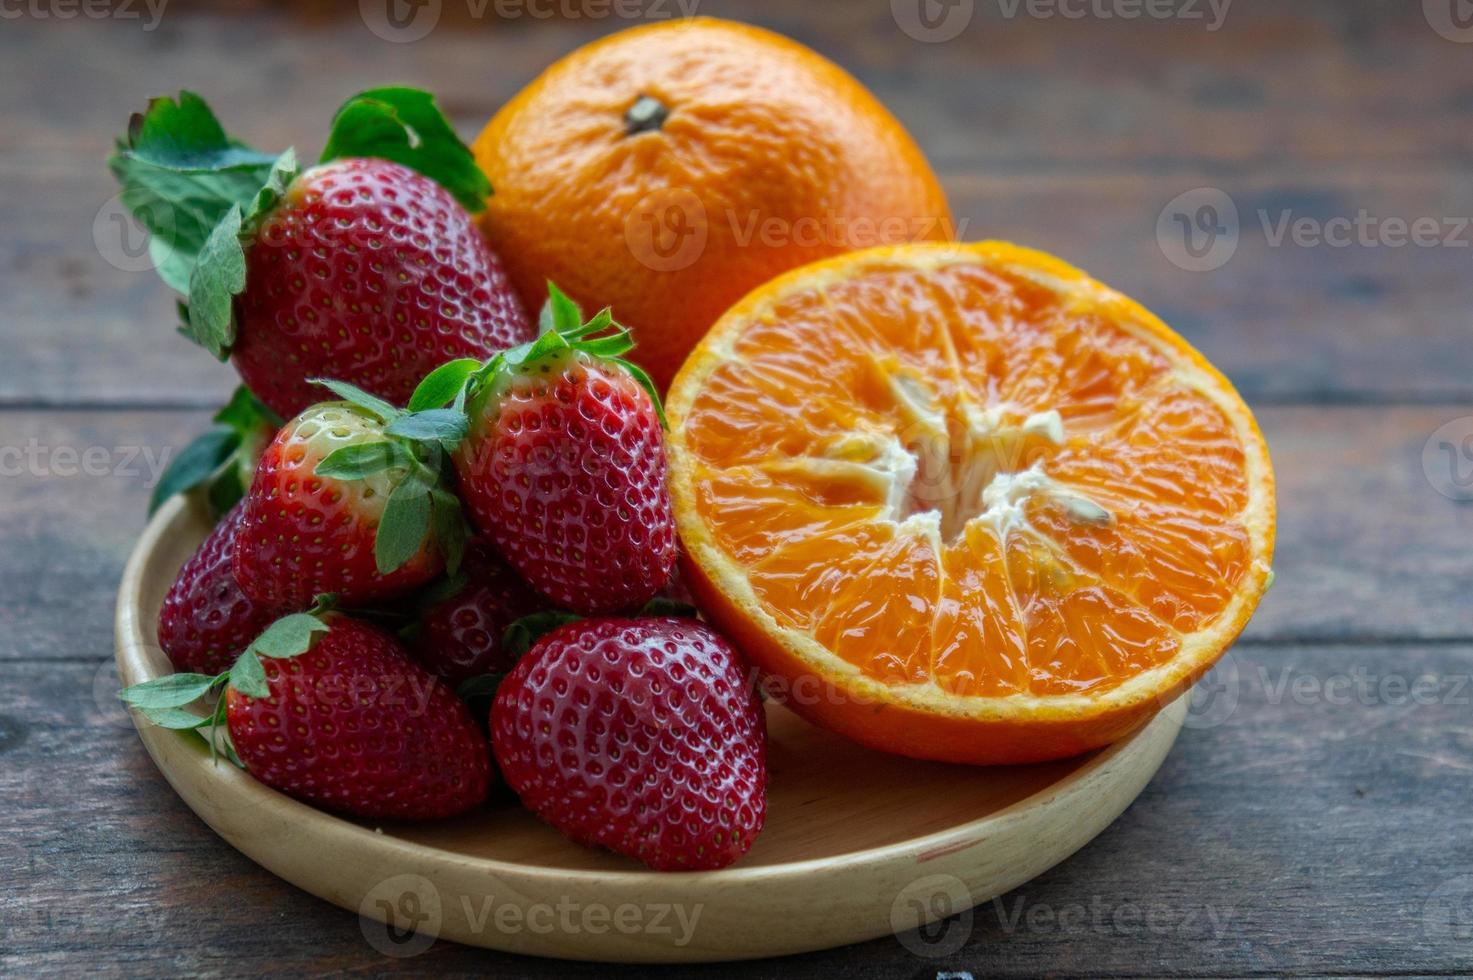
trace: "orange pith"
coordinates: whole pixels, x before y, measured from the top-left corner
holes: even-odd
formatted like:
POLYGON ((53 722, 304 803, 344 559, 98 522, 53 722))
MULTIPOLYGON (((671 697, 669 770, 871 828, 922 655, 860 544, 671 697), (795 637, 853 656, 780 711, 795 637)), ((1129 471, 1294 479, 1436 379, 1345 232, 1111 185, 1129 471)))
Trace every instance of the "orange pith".
POLYGON ((765 670, 790 683, 821 679, 826 694, 789 700, 796 711, 869 744, 922 757, 974 762, 1014 762, 1063 756, 1108 743, 1142 722, 1204 673, 1240 631, 1267 585, 1274 529, 1273 482, 1267 451, 1251 414, 1224 378, 1150 313, 1055 259, 1002 243, 877 248, 804 267, 751 293, 723 316, 686 363, 670 392, 672 491, 693 587, 707 610, 765 670))

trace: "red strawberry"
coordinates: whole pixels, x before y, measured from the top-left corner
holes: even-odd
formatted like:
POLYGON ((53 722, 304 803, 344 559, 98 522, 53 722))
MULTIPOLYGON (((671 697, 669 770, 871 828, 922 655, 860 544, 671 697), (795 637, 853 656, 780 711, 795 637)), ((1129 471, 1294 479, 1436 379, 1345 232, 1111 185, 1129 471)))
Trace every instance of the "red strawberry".
POLYGON ((518 655, 503 645, 504 632, 514 621, 545 608, 546 602, 538 597, 484 544, 473 544, 468 550, 461 568, 462 584, 447 597, 438 597, 424 608, 419 618, 419 631, 411 648, 419 662, 432 672, 455 685, 473 677, 510 671, 518 655))
POLYGON ((703 870, 728 866, 747 851, 764 824, 766 804, 766 737, 762 707, 746 679, 741 658, 727 642, 698 621, 677 619, 593 619, 565 625, 542 637, 499 687, 491 713, 492 750, 504 778, 533 812, 577 842, 611 848, 659 870, 703 870))
POLYGON ((123 187, 122 198, 151 232, 150 253, 163 280, 183 295, 183 332, 222 360, 231 356, 247 386, 280 417, 291 417, 318 399, 309 382, 320 375, 342 378, 394 403, 403 403, 423 375, 449 359, 486 356, 534 337, 533 325, 470 214, 481 209, 492 188, 428 94, 400 87, 360 92, 338 111, 320 164, 302 172, 293 151, 263 155, 230 138, 203 100, 190 93, 151 102, 147 112, 135 116, 109 163, 123 187))
POLYGON ((469 711, 446 685, 413 662, 393 635, 341 614, 329 613, 319 619, 317 636, 308 636, 308 650, 284 657, 263 649, 259 662, 266 690, 254 697, 239 690, 234 672, 226 692, 226 721, 235 752, 247 770, 260 781, 297 798, 339 812, 374 819, 434 819, 463 813, 485 800, 490 780, 488 745, 469 711))
POLYGON ((233 571, 233 554, 244 508, 238 504, 222 518, 191 558, 184 563, 163 602, 158 623, 158 642, 177 670, 213 674, 227 670, 237 657, 283 610, 258 603, 245 594, 238 584, 233 571))
POLYGON ((335 385, 334 389, 362 403, 328 402, 309 408, 284 426, 264 451, 247 495, 234 558, 234 571, 243 590, 256 601, 304 609, 319 595, 331 592, 347 607, 407 594, 434 579, 444 567, 440 539, 427 534, 434 510, 445 509, 458 525, 458 505, 449 494, 434 487, 435 474, 415 456, 414 442, 392 438, 384 416, 395 417, 396 410, 384 404, 377 415, 362 406, 374 403, 347 386, 335 385), (416 497, 408 531, 401 519, 412 509, 392 504, 400 495, 416 497))
POLYGON ((351 158, 317 166, 297 177, 261 226, 246 253, 246 288, 237 301, 237 336, 231 357, 246 385, 283 418, 318 400, 310 380, 321 375, 343 379, 393 403, 405 403, 421 378, 443 362, 462 357, 484 358, 533 337, 533 329, 498 260, 464 208, 440 185, 404 166, 383 160, 351 158))
POLYGON ((455 463, 469 517, 525 580, 556 604, 587 615, 635 608, 656 594, 669 577, 675 557, 676 540, 667 487, 661 412, 647 377, 617 356, 631 348, 627 332, 588 339, 611 324, 607 311, 580 327, 577 309, 554 288, 547 315, 556 321, 537 341, 503 354, 471 382, 474 392, 468 403, 469 434, 456 451, 455 463))

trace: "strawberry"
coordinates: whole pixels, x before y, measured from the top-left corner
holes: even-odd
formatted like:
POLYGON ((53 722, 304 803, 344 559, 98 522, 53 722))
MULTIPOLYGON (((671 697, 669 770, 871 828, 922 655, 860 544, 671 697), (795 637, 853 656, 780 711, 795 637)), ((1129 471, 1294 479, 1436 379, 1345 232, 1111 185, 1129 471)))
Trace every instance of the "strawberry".
POLYGON ((314 167, 296 178, 260 226, 246 254, 246 288, 237 301, 237 335, 231 359, 248 387, 279 414, 292 414, 316 400, 309 379, 325 374, 341 378, 387 400, 405 402, 422 376, 445 361, 461 357, 484 358, 532 337, 532 327, 500 264, 468 214, 441 185, 397 163, 351 157, 314 167))
POLYGON ((727 866, 747 852, 763 825, 766 811, 765 718, 738 654, 727 642, 698 621, 679 619, 604 619, 573 622, 544 635, 499 686, 490 716, 493 753, 505 781, 533 812, 576 842, 609 848, 659 870, 705 870, 727 866))
POLYGON ((656 594, 669 577, 675 557, 676 539, 667 487, 662 411, 649 378, 618 356, 632 348, 627 329, 595 336, 613 325, 607 309, 584 325, 574 304, 554 287, 543 317, 546 327, 538 340, 500 354, 468 380, 466 410, 470 430, 453 457, 471 524, 489 537, 521 576, 555 604, 587 615, 635 608, 656 594))
POLYGON ((448 587, 438 589, 425 604, 418 618, 418 630, 410 647, 419 662, 432 672, 455 685, 477 676, 508 672, 518 656, 504 642, 505 632, 515 621, 543 609, 547 604, 528 588, 486 545, 474 543, 467 549, 460 575, 448 581, 448 587))
POLYGON ((247 386, 277 415, 290 418, 317 399, 310 380, 319 376, 339 377, 396 404, 406 400, 421 377, 446 360, 462 357, 484 358, 533 337, 533 325, 469 212, 481 210, 491 187, 426 93, 394 88, 365 91, 339 109, 320 164, 302 171, 291 149, 275 157, 254 152, 228 137, 204 102, 190 93, 152 102, 147 113, 135 117, 111 164, 124 189, 123 200, 153 233, 152 249, 162 278, 183 294, 183 332, 219 358, 231 358, 247 386))
POLYGON ((436 443, 415 438, 439 431, 454 439, 463 430, 464 418, 450 412, 407 414, 344 383, 325 383, 347 400, 314 405, 283 426, 263 453, 246 498, 234 559, 235 575, 246 594, 263 603, 304 609, 320 594, 335 594, 346 606, 365 604, 406 594, 430 582, 449 564, 457 565, 464 531, 458 500, 441 486, 436 443), (448 430, 434 428, 436 421, 448 424, 448 430))
POLYGON ((214 726, 226 723, 232 756, 258 780, 296 798, 341 813, 371 819, 423 820, 453 816, 474 808, 486 798, 491 780, 488 745, 472 715, 447 686, 414 663, 390 633, 337 612, 298 613, 278 620, 241 654, 228 674, 174 674, 126 689, 121 696, 156 724, 177 729, 211 729, 207 741, 218 747, 214 726), (184 705, 224 687, 224 692, 211 715, 201 716, 183 710, 184 705))
POLYGON ((215 527, 196 551, 182 566, 163 601, 158 624, 158 641, 177 671, 216 673, 229 668, 237 656, 283 611, 254 601, 242 591, 235 577, 232 563, 244 508, 237 503, 215 527))

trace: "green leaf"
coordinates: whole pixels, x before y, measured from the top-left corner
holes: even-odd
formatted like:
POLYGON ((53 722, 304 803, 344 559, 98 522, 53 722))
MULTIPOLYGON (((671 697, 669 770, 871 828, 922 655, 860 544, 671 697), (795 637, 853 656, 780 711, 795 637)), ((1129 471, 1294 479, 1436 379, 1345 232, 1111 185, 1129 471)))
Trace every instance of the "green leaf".
POLYGON ((289 147, 274 160, 265 180, 251 201, 243 207, 242 224, 248 234, 254 234, 262 220, 286 194, 287 189, 301 172, 293 149, 289 147))
POLYGON ((582 322, 581 308, 554 283, 548 280, 548 297, 539 315, 539 335, 554 331, 561 334, 577 330, 582 322))
POLYGON ((503 645, 507 651, 518 657, 527 653, 542 636, 564 625, 579 621, 581 617, 569 612, 558 610, 548 610, 530 614, 519 619, 508 626, 503 635, 503 645))
POLYGON ((504 672, 468 678, 456 687, 456 693, 467 705, 475 716, 484 719, 488 717, 498 689, 507 676, 504 672))
POLYGON ((411 467, 414 462, 410 453, 403 445, 392 441, 383 440, 345 446, 335 451, 318 463, 314 471, 316 475, 346 480, 358 480, 390 469, 411 467))
POLYGON ((640 367, 621 357, 611 359, 614 363, 632 375, 649 396, 658 418, 662 429, 668 430, 668 422, 659 392, 650 376, 640 367))
POLYGON ((270 625, 248 648, 247 652, 277 659, 294 657, 309 650, 316 634, 329 630, 328 624, 310 613, 296 613, 280 618, 270 625))
POLYGON ((449 572, 419 593, 417 600, 418 605, 421 610, 427 610, 458 595, 468 583, 468 579, 462 572, 449 572))
POLYGON ((235 338, 234 300, 246 287, 245 242, 253 235, 266 212, 278 202, 298 172, 294 150, 288 149, 274 160, 260 185, 244 205, 232 205, 224 212, 199 249, 188 277, 188 306, 183 329, 185 334, 220 359, 225 359, 235 338))
POLYGON ((640 611, 640 615, 645 617, 662 618, 672 617, 677 618, 697 618, 698 610, 693 605, 663 596, 657 596, 650 599, 640 611))
POLYGON ((273 432, 282 424, 281 420, 245 386, 241 385, 236 388, 227 404, 215 415, 213 421, 228 426, 243 434, 251 430, 263 429, 273 432))
POLYGON ((175 494, 185 492, 209 481, 233 454, 240 444, 240 434, 228 426, 217 425, 198 436, 174 457, 154 488, 150 498, 148 511, 151 516, 167 500, 175 494))
POLYGON ((120 699, 133 706, 142 709, 175 708, 189 704, 208 692, 218 678, 214 676, 191 673, 175 673, 125 688, 119 692, 120 699))
POLYGON ((459 571, 465 551, 469 533, 458 498, 453 494, 437 486, 430 493, 432 509, 432 528, 437 545, 445 561, 447 573, 453 577, 459 571))
POLYGON ((237 204, 227 210, 201 247, 189 279, 188 294, 189 316, 186 326, 186 335, 223 361, 235 339, 234 297, 244 290, 246 279, 245 255, 240 239, 242 227, 242 210, 237 204))
POLYGON ((237 658, 230 672, 229 683, 235 690, 244 695, 255 698, 265 698, 271 695, 263 667, 257 654, 253 649, 248 649, 237 658))
POLYGON ((385 506, 375 540, 375 556, 378 573, 385 575, 392 573, 416 555, 422 547, 431 525, 431 504, 430 489, 422 479, 412 472, 391 493, 385 506))
POLYGON ((365 91, 349 99, 337 112, 321 162, 348 157, 376 157, 404 164, 441 184, 471 213, 481 212, 492 189, 489 181, 477 165, 470 149, 459 139, 428 93, 405 87, 388 87, 365 91))
POLYGON ((146 719, 158 727, 174 730, 188 730, 195 729, 211 724, 211 715, 200 716, 182 708, 155 708, 140 710, 146 719))
POLYGON ((310 380, 314 383, 326 387, 340 398, 374 415, 384 422, 389 422, 403 413, 388 402, 349 383, 332 379, 318 378, 310 380))
POLYGON ((483 365, 480 361, 470 358, 464 358, 447 362, 427 375, 416 388, 407 406, 409 411, 415 413, 442 407, 456 398, 470 376, 483 365))
POLYGON ((151 101, 146 112, 133 116, 128 133, 119 141, 107 164, 121 185, 120 201, 150 233, 150 254, 161 277, 172 289, 184 294, 197 256, 212 230, 232 206, 248 206, 268 178, 276 156, 260 153, 228 137, 209 108, 198 95, 185 91, 175 100, 162 98, 151 101))
POLYGON ((425 411, 401 416, 391 422, 384 431, 390 435, 420 441, 437 442, 448 451, 453 451, 466 435, 468 430, 468 420, 463 412, 450 409, 430 409, 425 411))

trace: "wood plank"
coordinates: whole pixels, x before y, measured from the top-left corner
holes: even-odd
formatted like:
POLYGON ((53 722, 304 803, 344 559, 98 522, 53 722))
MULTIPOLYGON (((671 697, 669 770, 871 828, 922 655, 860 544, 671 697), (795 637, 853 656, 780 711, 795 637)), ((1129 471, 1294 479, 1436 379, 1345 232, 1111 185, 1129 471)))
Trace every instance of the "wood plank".
MULTIPOLYGON (((1238 648, 1234 675, 1221 676, 1151 786, 1115 824, 1079 854, 1040 878, 925 937, 895 938, 769 963, 712 967, 710 977, 929 976, 963 969, 978 977, 1091 976, 1458 974, 1473 970, 1473 946, 1465 940, 1473 893, 1473 815, 1465 805, 1468 774, 1473 770, 1473 645, 1238 648)), ((411 960, 388 960, 368 944, 353 916, 281 883, 221 842, 175 798, 111 702, 106 667, 93 658, 64 662, 0 661, 0 797, 8 801, 0 868, 10 886, 0 893, 0 970, 10 975, 73 975, 84 960, 126 973, 380 972, 395 968, 449 975, 641 977, 652 971, 521 959, 440 943, 411 960)))
MULTIPOLYGON (((1467 560, 1467 542, 1473 538, 1473 507, 1437 493, 1423 466, 1423 448, 1440 425, 1460 419, 1466 433, 1473 434, 1473 406, 1372 408, 1269 407, 1259 417, 1278 465, 1279 507, 1278 580, 1245 633, 1246 642, 1362 642, 1473 639, 1473 568, 1467 560)), ((124 561, 144 522, 151 472, 207 421, 203 412, 40 412, 6 411, 0 419, 0 537, 12 558, 0 570, 0 658, 97 656, 110 648, 111 597, 124 561)), ((1446 489, 1450 473, 1431 471, 1446 489)), ((1431 460, 1446 467, 1445 456, 1433 451, 1431 460)))
MULTIPOLYGON (((938 44, 912 38, 885 2, 859 6, 839 0, 777 5, 758 0, 696 0, 698 13, 752 22, 788 34, 836 60, 879 93, 915 131, 943 170, 1002 165, 1030 172, 1042 163, 1086 168, 1210 160, 1220 166, 1296 161, 1447 162, 1467 157, 1473 135, 1448 121, 1467 112, 1473 69, 1461 48, 1433 32, 1418 5, 1316 0, 1288 5, 1235 1, 1217 26, 1213 17, 1123 20, 1028 14, 1048 4, 974 3, 959 35, 938 44)), ((143 94, 202 87, 245 135, 266 145, 282 145, 320 130, 344 94, 391 78, 439 91, 458 121, 474 128, 550 61, 597 36, 690 8, 691 0, 640 0, 633 6, 649 18, 533 16, 578 5, 568 2, 441 3, 438 28, 414 43, 388 43, 369 32, 355 5, 319 2, 168 8, 154 30, 141 18, 9 20, 2 43, 17 82, 0 93, 0 107, 9 123, 0 146, 101 151, 143 94)), ((1209 11, 1202 2, 1171 9, 1209 11)))
MULTIPOLYGON (((950 43, 921 44, 903 36, 883 3, 829 31, 840 8, 824 3, 776 6, 745 3, 701 5, 702 12, 742 16, 789 31, 852 69, 909 124, 942 171, 965 237, 1006 237, 1056 252, 1144 301, 1201 347, 1252 399, 1284 403, 1362 401, 1473 401, 1473 385, 1463 360, 1473 283, 1465 273, 1473 230, 1462 230, 1455 247, 1273 246, 1272 236, 1283 219, 1435 219, 1447 233, 1473 214, 1472 151, 1473 59, 1431 30, 1414 5, 1234 5, 1218 32, 1189 21, 1136 23, 1001 17, 992 4, 977 4, 977 22, 950 43), (1157 237, 1157 219, 1171 200, 1201 186, 1222 189, 1241 212, 1238 251, 1222 268, 1195 274, 1174 266, 1157 237)), ((313 151, 332 109, 347 92, 392 78, 436 89, 467 135, 549 59, 618 24, 598 18, 454 21, 413 45, 378 43, 350 8, 317 6, 306 14, 248 5, 251 16, 170 9, 155 32, 134 21, 7 21, 0 52, 18 82, 0 89, 7 126, 0 139, 8 187, 0 197, 0 318, 13 342, 0 365, 0 404, 210 404, 230 387, 232 373, 170 335, 173 301, 149 272, 123 272, 127 253, 105 210, 115 191, 100 162, 113 135, 146 95, 189 85, 206 91, 232 126, 257 143, 313 151), (136 67, 150 65, 145 89, 136 67)))

